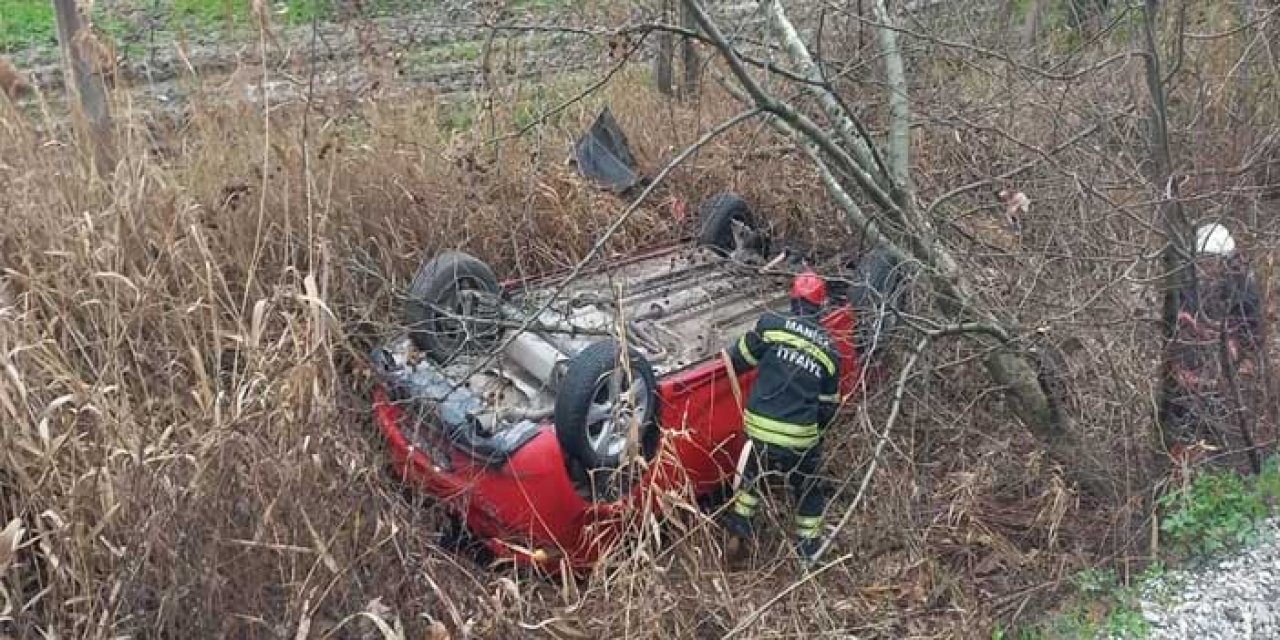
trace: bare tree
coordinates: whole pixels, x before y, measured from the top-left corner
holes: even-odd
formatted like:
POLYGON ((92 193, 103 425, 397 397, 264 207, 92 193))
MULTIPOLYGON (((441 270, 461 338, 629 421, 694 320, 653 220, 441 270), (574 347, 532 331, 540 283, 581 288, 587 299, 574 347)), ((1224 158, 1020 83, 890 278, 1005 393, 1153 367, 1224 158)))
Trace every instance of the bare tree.
MULTIPOLYGON (((654 81, 659 91, 669 95, 673 92, 674 74, 674 53, 675 35, 669 32, 665 32, 657 34, 657 51, 653 61, 653 71, 654 81)), ((662 15, 664 21, 670 22, 670 6, 664 3, 662 15)))
MULTIPOLYGON (((678 92, 681 97, 688 97, 695 93, 700 82, 701 67, 694 39, 688 35, 678 36, 668 30, 657 34, 657 52, 653 62, 654 81, 659 91, 669 95, 678 92), (678 57, 681 63, 681 75, 678 87, 676 79, 676 61, 678 57), (677 57, 676 37, 679 37, 679 53, 677 57)), ((683 6, 679 12, 681 29, 691 34, 696 31, 696 23, 688 8, 683 6)), ((675 9, 668 4, 664 4, 662 12, 665 21, 670 22, 675 9)))
MULTIPOLYGON (((1162 328, 1166 343, 1174 339, 1182 295, 1190 281, 1189 262, 1192 230, 1184 211, 1178 192, 1178 184, 1173 174, 1173 161, 1168 139, 1168 110, 1158 45, 1156 38, 1158 6, 1157 0, 1146 0, 1143 18, 1145 77, 1151 102, 1151 130, 1150 134, 1151 182, 1160 193, 1157 208, 1159 219, 1167 240, 1161 254, 1161 262, 1164 270, 1162 288, 1162 328)), ((1179 393, 1172 369, 1172 363, 1166 358, 1162 363, 1161 411, 1167 409, 1173 397, 1179 393)), ((1162 422, 1168 417, 1162 416, 1162 422)))
MULTIPOLYGON (((736 85, 729 88, 771 116, 771 124, 805 151, 821 177, 828 194, 866 239, 906 264, 915 265, 930 287, 935 320, 918 323, 917 328, 927 336, 966 334, 986 346, 985 368, 994 381, 1007 391, 1015 412, 1054 458, 1091 494, 1110 494, 1106 471, 1084 445, 1042 380, 1038 361, 1015 322, 981 303, 927 210, 920 205, 911 180, 910 139, 911 113, 908 97, 908 79, 898 40, 899 30, 884 0, 869 3, 882 61, 888 108, 888 131, 883 143, 875 139, 822 73, 780 1, 761 0, 760 4, 791 64, 806 94, 815 102, 827 126, 810 117, 797 101, 765 88, 748 70, 743 54, 697 0, 684 0, 703 31, 724 59, 736 85)), ((795 79, 774 74, 774 79, 784 83, 795 79)))

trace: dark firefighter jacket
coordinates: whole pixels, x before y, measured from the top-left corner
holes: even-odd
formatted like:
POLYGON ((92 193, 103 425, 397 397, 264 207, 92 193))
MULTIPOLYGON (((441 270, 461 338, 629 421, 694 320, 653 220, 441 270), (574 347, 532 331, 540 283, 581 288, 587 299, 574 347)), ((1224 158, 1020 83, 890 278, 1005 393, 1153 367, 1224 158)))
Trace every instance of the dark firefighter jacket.
POLYGON ((813 320, 770 312, 762 316, 753 330, 748 332, 729 348, 732 364, 739 373, 758 367, 758 377, 747 401, 744 419, 747 434, 755 440, 792 449, 806 449, 816 444, 822 430, 833 417, 838 404, 839 355, 825 329, 813 320))

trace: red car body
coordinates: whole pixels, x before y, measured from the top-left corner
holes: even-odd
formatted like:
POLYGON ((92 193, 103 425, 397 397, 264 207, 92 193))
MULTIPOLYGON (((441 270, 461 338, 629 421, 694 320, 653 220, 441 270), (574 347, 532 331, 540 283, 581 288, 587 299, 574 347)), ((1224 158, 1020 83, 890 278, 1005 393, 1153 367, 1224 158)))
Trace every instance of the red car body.
MULTIPOLYGON (((551 572, 588 570, 624 532, 630 517, 672 490, 691 499, 706 495, 731 484, 745 439, 741 409, 724 360, 714 356, 658 378, 660 451, 629 492, 620 499, 608 502, 594 502, 576 489, 550 419, 540 422, 538 433, 498 464, 479 459, 430 429, 420 429, 439 446, 434 458, 415 444, 410 434, 415 418, 391 399, 385 386, 376 387, 374 394, 375 419, 389 446, 396 474, 409 484, 436 498, 463 521, 468 530, 496 557, 551 572)), ((822 321, 841 353, 842 393, 847 403, 862 385, 863 372, 854 347, 855 312, 847 303, 825 311, 822 321)), ((737 375, 742 398, 747 398, 756 377, 754 370, 737 375)))

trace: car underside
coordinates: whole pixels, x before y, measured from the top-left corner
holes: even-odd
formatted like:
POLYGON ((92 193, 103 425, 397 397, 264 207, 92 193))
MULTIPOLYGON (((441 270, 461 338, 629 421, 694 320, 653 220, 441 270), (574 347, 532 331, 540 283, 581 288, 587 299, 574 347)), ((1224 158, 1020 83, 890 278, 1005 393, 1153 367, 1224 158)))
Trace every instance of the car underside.
MULTIPOLYGON (((557 392, 570 360, 592 344, 617 333, 644 356, 658 378, 682 370, 715 356, 729 341, 749 329, 763 311, 786 308, 786 273, 763 277, 757 269, 736 263, 705 247, 679 247, 659 251, 619 263, 570 283, 516 291, 501 302, 503 317, 524 319, 529 328, 499 343, 496 351, 457 348, 457 354, 442 363, 422 356, 407 334, 389 344, 381 359, 397 364, 393 384, 412 390, 409 395, 441 404, 444 421, 461 425, 465 415, 471 427, 483 436, 494 436, 526 422, 552 418, 557 392)), ((466 331, 462 327, 443 330, 466 331)))

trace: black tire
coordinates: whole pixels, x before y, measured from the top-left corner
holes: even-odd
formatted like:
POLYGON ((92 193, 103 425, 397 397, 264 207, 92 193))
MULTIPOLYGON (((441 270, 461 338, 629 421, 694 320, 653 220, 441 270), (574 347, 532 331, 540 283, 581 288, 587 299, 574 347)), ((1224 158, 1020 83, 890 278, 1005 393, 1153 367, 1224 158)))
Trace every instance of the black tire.
POLYGON ((742 222, 755 232, 757 228, 754 218, 746 201, 736 194, 722 193, 709 198, 700 205, 698 217, 699 231, 697 238, 697 245, 711 247, 724 252, 729 252, 735 249, 732 227, 734 221, 742 222))
POLYGON ((410 337, 416 346, 438 362, 445 362, 463 353, 481 351, 492 348, 501 336, 499 325, 475 317, 496 317, 496 311, 477 309, 474 296, 460 295, 468 291, 497 295, 500 291, 496 276, 484 262, 463 252, 447 251, 426 262, 421 266, 412 283, 405 309, 410 337), (472 318, 468 320, 451 319, 445 311, 472 318))
POLYGON ((571 360, 557 395, 554 410, 556 436, 566 458, 588 474, 597 471, 615 470, 623 466, 626 451, 635 449, 629 438, 631 412, 639 411, 639 449, 645 460, 653 460, 660 439, 657 418, 658 399, 656 378, 649 362, 635 349, 629 349, 630 377, 621 365, 617 343, 611 339, 590 345, 571 360), (616 381, 621 388, 624 384, 633 391, 631 402, 622 408, 623 416, 611 410, 607 420, 591 413, 594 405, 599 412, 606 403, 613 407, 618 401, 611 401, 611 383, 616 381), (626 429, 627 433, 618 434, 616 429, 626 429))
POLYGON ((886 345, 894 334, 905 299, 906 283, 904 267, 887 252, 881 249, 875 249, 862 257, 854 267, 855 274, 853 283, 849 290, 849 300, 857 313, 855 345, 860 356, 867 363, 873 362, 884 352, 886 345))

